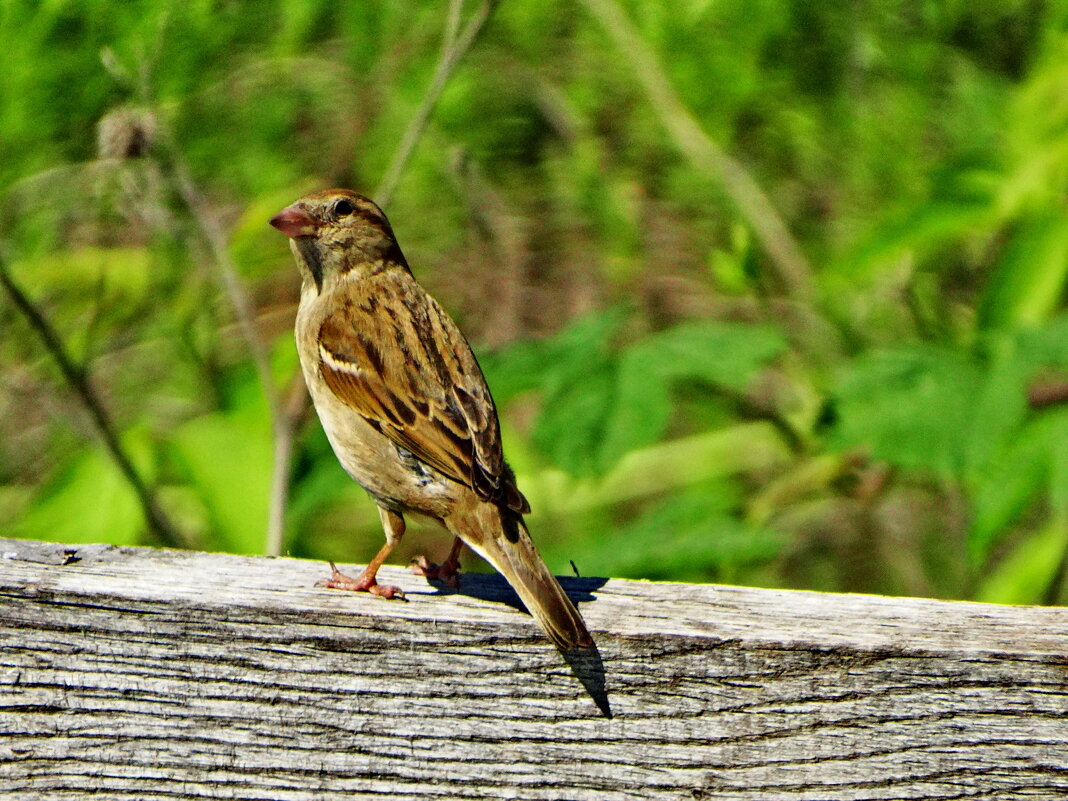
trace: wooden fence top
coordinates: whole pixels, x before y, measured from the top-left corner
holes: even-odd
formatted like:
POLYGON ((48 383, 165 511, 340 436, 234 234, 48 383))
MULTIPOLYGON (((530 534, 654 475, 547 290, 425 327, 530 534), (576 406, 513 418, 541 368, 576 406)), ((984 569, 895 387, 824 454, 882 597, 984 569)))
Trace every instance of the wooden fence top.
POLYGON ((318 799, 343 793, 360 798, 535 799, 770 799, 1068 798, 1068 609, 583 578, 563 579, 600 645, 614 718, 605 719, 575 677, 498 576, 465 574, 459 594, 436 588, 398 568, 383 568, 382 579, 405 588, 408 603, 314 587, 327 571, 321 562, 140 548, 73 546, 0 539, 0 797, 5 799, 158 798, 318 799))

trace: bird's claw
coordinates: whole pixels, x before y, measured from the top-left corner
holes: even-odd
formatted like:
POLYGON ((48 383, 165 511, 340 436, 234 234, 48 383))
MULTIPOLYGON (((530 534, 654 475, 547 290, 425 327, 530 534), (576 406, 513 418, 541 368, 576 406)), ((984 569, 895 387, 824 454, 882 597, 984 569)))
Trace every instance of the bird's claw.
POLYGON ((429 580, 437 580, 442 582, 453 589, 459 589, 459 577, 460 573, 459 566, 456 562, 449 562, 439 565, 428 561, 425 556, 418 556, 410 562, 410 571, 415 575, 423 576, 429 580))
POLYGON ((376 582, 366 590, 371 594, 389 600, 394 599, 403 600, 407 600, 404 592, 400 587, 393 585, 383 585, 376 582))
POLYGON ((396 586, 379 584, 374 575, 368 575, 366 571, 355 578, 350 577, 341 572, 331 560, 330 565, 332 572, 331 578, 317 581, 315 586, 359 592, 366 592, 385 599, 405 599, 405 595, 402 589, 396 586))

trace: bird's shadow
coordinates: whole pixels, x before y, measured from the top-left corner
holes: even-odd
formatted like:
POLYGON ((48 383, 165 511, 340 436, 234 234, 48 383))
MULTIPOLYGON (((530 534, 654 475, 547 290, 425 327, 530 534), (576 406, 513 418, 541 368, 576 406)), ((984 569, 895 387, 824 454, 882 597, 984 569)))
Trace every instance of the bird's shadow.
MULTIPOLYGON (((452 587, 441 580, 427 579, 439 594, 459 594, 485 601, 506 604, 525 614, 530 614, 514 590, 501 575, 494 573, 465 573, 460 576, 459 588, 452 587)), ((602 659, 597 646, 586 648, 575 648, 560 652, 565 661, 582 684, 604 716, 608 719, 612 717, 605 681, 605 672, 602 659)), ((571 601, 576 605, 597 600, 594 593, 606 584, 608 579, 597 577, 558 577, 559 582, 571 601)))
MULTIPOLYGON (((428 579, 428 583, 436 589, 438 595, 458 594, 486 601, 506 604, 521 612, 530 614, 515 591, 499 573, 462 573, 459 577, 459 588, 449 586, 446 582, 435 579, 428 579)), ((594 593, 607 583, 608 578, 592 577, 556 577, 571 601, 576 605, 597 600, 594 593)))

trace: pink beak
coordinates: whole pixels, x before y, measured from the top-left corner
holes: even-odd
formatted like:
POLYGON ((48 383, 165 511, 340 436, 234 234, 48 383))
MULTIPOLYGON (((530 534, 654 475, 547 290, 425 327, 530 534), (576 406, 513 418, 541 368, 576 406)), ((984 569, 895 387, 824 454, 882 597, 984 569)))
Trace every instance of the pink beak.
POLYGON ((276 228, 290 238, 316 235, 317 228, 316 221, 304 210, 295 204, 287 207, 275 215, 269 220, 269 224, 276 228))

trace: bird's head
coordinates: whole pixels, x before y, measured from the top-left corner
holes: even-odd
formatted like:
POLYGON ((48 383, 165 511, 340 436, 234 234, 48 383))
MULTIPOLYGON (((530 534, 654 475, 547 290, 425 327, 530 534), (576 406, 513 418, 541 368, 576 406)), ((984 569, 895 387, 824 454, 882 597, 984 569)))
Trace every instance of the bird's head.
POLYGON ((313 281, 319 291, 339 277, 354 270, 376 271, 397 265, 407 267, 387 218, 379 207, 369 199, 347 189, 329 189, 303 197, 273 216, 269 223, 290 238, 292 249, 302 273, 313 281))

